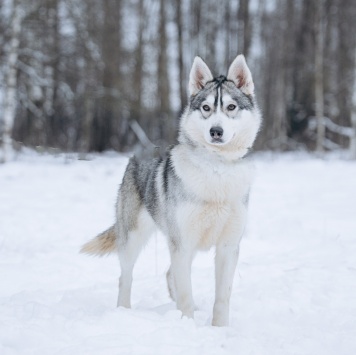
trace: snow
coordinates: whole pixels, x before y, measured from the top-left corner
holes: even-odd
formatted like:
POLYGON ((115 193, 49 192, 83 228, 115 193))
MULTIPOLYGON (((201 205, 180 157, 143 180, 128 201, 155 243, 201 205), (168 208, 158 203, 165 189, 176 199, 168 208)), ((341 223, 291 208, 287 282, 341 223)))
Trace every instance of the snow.
POLYGON ((117 284, 120 270, 116 256, 93 258, 77 253, 81 245, 113 223, 116 193, 128 158, 114 154, 93 155, 89 161, 78 160, 73 156, 54 156, 26 153, 18 156, 16 160, 0 166, 0 354, 241 354, 271 355, 300 354, 356 354, 356 163, 331 157, 324 160, 305 155, 260 155, 255 158, 256 176, 250 200, 249 224, 241 245, 241 252, 231 299, 231 327, 217 328, 210 326, 214 292, 213 251, 199 254, 193 265, 193 292, 198 309, 195 313, 195 321, 183 318, 168 297, 165 280, 169 259, 163 236, 155 234, 140 257, 135 269, 131 310, 116 308, 117 284))

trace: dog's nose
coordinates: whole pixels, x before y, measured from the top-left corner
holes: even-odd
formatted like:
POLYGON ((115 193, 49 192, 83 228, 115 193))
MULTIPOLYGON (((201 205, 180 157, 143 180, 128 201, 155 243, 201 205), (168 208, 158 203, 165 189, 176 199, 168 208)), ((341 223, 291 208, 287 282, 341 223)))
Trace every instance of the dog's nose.
POLYGON ((223 129, 221 127, 217 126, 210 128, 210 136, 214 139, 220 139, 223 135, 223 129))

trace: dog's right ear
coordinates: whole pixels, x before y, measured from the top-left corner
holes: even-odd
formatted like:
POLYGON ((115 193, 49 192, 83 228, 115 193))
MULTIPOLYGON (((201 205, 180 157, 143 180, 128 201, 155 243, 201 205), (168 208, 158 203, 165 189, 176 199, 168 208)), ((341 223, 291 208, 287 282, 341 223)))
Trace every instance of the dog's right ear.
POLYGON ((193 63, 190 73, 189 82, 189 94, 190 96, 195 95, 205 86, 207 82, 213 80, 213 77, 210 70, 207 65, 200 57, 196 56, 193 63))

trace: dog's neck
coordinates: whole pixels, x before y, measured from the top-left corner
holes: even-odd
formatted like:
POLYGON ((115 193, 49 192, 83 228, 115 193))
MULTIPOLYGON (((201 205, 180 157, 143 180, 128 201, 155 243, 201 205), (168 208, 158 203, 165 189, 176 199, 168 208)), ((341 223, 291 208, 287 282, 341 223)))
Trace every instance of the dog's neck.
POLYGON ((231 164, 238 162, 246 156, 250 149, 245 148, 241 148, 233 150, 227 150, 219 149, 219 146, 212 146, 211 149, 190 139, 188 135, 184 131, 180 131, 178 139, 179 144, 187 148, 191 154, 198 155, 201 159, 205 159, 209 161, 216 161, 222 163, 231 164))

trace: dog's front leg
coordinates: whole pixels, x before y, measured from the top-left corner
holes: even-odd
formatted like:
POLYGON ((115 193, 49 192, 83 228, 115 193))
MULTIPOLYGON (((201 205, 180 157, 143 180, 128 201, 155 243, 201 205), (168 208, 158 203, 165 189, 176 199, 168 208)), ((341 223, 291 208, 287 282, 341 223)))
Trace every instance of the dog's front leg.
POLYGON ((193 251, 180 248, 176 250, 171 251, 171 271, 174 282, 177 307, 182 312, 182 316, 186 316, 193 319, 194 305, 192 294, 191 275, 191 267, 193 256, 193 251))
POLYGON ((212 326, 228 326, 229 322, 229 305, 233 281, 235 271, 238 258, 239 250, 238 245, 228 245, 217 245, 216 249, 215 268, 215 302, 213 312, 212 326))

